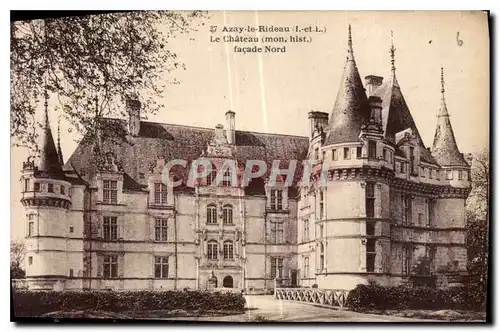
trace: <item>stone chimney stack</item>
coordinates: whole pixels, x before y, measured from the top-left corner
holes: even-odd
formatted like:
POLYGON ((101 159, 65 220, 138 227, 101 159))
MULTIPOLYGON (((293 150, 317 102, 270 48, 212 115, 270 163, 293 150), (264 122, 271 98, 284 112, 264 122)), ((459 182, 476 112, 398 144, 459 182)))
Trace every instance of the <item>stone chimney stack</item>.
POLYGON ((225 126, 227 140, 230 145, 234 145, 235 143, 235 112, 234 112, 230 110, 225 113, 226 119, 226 128, 225 126))
POLYGON ((365 84, 368 96, 371 96, 376 89, 380 86, 382 85, 383 77, 372 75, 370 75, 365 77, 365 84))
POLYGON ((315 111, 312 111, 308 113, 308 117, 310 122, 310 137, 311 139, 315 137, 321 132, 325 132, 328 124, 328 117, 329 117, 328 113, 315 111))
POLYGON ((141 104, 137 97, 128 97, 126 101, 126 109, 129 115, 129 134, 133 136, 137 136, 139 135, 140 127, 140 112, 141 104))

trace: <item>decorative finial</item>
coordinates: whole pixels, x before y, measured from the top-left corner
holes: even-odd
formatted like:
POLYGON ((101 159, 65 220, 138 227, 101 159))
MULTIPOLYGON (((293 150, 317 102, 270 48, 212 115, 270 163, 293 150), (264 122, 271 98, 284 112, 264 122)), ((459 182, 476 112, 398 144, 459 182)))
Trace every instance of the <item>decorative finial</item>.
POLYGON ((391 70, 393 73, 394 75, 395 71, 395 54, 396 48, 394 47, 393 38, 393 32, 391 29, 391 45, 390 49, 391 63, 391 70))
POLYGON ((348 60, 354 60, 354 55, 353 50, 352 39, 351 26, 349 23, 348 30, 348 60))
POLYGON ((44 96, 44 105, 45 121, 45 125, 47 129, 49 124, 48 109, 48 99, 49 97, 46 84, 45 83, 44 96))
POLYGON ((57 134, 57 138, 58 146, 60 146, 60 115, 58 118, 57 134))
POLYGON ((443 95, 445 91, 444 84, 445 84, 444 81, 444 70, 442 65, 441 68, 441 92, 443 95))

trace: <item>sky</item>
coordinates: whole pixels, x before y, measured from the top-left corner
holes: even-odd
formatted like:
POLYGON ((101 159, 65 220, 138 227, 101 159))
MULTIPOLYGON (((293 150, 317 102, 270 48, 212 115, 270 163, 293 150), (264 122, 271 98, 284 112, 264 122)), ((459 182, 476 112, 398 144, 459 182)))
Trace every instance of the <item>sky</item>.
MULTIPOLYGON (((206 23, 188 36, 182 35, 170 41, 168 46, 186 66, 186 70, 164 74, 168 83, 175 77, 181 84, 169 84, 162 100, 164 107, 157 115, 148 117, 150 121, 214 128, 219 123, 224 124, 224 113, 232 109, 236 114, 236 129, 308 136, 307 113, 313 110, 331 113, 335 100, 347 53, 347 26, 352 25, 352 36, 355 59, 361 76, 376 75, 387 77, 390 73, 389 47, 392 39, 396 49, 395 62, 397 79, 426 147, 432 145, 440 101, 440 67, 444 66, 446 89, 446 100, 458 146, 461 152, 477 152, 489 146, 489 66, 489 42, 487 17, 484 13, 464 12, 355 12, 309 11, 227 12, 210 12, 206 23), (292 33, 288 35, 311 37, 310 43, 286 43, 286 53, 254 53, 246 54, 233 52, 234 43, 211 42, 209 37, 223 37, 222 26, 243 27, 260 25, 282 27, 317 27, 326 31, 322 33, 292 33), (211 33, 210 26, 217 26, 217 32, 211 33)), ((24 236, 24 213, 20 200, 20 185, 19 180, 22 163, 28 155, 27 151, 13 147, 11 158, 11 236, 17 239, 24 236)), ((61 126, 63 154, 66 162, 76 147, 79 136, 68 132, 68 124, 62 121, 61 126)), ((58 115, 51 101, 49 114, 55 138, 58 115)), ((260 33, 264 36, 283 36, 287 34, 260 33)), ((258 34, 243 32, 244 37, 258 34)))

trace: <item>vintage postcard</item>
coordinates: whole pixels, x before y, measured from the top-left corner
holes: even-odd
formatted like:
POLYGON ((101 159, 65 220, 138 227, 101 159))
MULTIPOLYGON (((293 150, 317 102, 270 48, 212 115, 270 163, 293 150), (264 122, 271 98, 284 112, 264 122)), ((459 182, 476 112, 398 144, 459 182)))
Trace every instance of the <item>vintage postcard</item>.
POLYGON ((11 279, 12 321, 89 319, 233 322, 485 322, 492 319, 487 314, 488 303, 490 155, 490 49, 488 12, 192 11, 136 11, 82 15, 62 14, 11 21, 10 29, 11 109, 11 279))

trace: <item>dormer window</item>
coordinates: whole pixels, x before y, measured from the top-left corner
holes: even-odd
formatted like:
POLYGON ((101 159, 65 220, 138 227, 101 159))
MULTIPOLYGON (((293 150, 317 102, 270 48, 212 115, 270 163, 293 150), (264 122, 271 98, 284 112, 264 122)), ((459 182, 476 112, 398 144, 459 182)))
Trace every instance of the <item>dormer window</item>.
POLYGON ((349 160, 350 158, 350 148, 348 147, 344 147, 343 152, 343 156, 345 160, 349 160))
POLYGON ((167 186, 162 183, 155 183, 154 186, 154 201, 155 205, 166 205, 167 203, 168 192, 167 191, 167 186))
POLYGON ((376 159, 377 155, 376 148, 376 141, 370 141, 372 140, 368 141, 368 158, 371 159, 376 159))
POLYGON ((210 172, 207 177, 207 185, 211 185, 215 183, 215 181, 217 174, 217 170, 213 165, 212 168, 210 172))
POLYGON ((24 180, 24 191, 26 192, 30 190, 30 180, 31 179, 27 178, 25 179, 24 180))
POLYGON ((41 188, 40 183, 36 182, 35 181, 34 187, 34 191, 36 192, 40 192, 41 190, 41 188))
POLYGON ((231 180, 230 182, 231 176, 231 174, 230 169, 227 169, 224 174, 224 177, 222 182, 223 186, 229 187, 230 185, 231 187, 231 180))
POLYGON ((117 181, 115 180, 103 180, 103 201, 104 203, 113 204, 117 204, 117 181))
POLYGON ((338 156, 337 149, 333 149, 332 152, 332 160, 336 161, 338 160, 338 156))
POLYGON ((282 210, 283 208, 283 191, 281 190, 276 190, 274 189, 270 191, 271 197, 271 207, 270 205, 271 210, 282 210))

